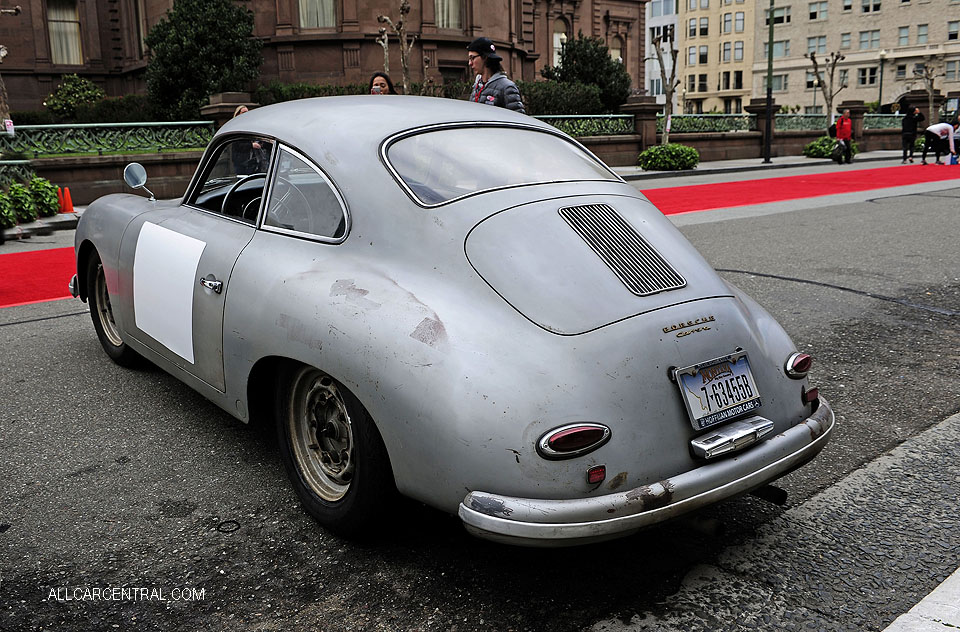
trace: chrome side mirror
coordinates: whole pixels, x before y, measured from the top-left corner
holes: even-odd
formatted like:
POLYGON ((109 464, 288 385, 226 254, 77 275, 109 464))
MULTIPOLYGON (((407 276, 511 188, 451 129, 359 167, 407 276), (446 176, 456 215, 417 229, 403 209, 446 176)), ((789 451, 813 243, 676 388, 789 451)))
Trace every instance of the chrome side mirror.
POLYGON ((124 168, 123 175, 124 180, 127 185, 134 189, 143 188, 146 192, 150 194, 150 200, 155 201, 154 195, 150 190, 145 187, 147 176, 145 168, 139 163, 134 162, 129 164, 124 168))

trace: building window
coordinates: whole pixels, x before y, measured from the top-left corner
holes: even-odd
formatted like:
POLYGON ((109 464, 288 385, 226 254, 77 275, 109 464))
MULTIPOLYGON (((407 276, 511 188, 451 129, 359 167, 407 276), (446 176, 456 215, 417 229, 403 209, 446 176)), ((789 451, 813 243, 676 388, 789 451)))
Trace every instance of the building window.
POLYGON ((744 57, 744 45, 743 41, 736 41, 734 44, 734 61, 742 61, 744 57))
POLYGON ((903 27, 898 27, 898 46, 905 46, 909 44, 909 26, 903 27))
POLYGON ((695 46, 688 47, 688 65, 692 66, 697 64, 697 50, 695 46))
MULTIPOLYGON (((299 0, 300 24, 301 28, 330 28, 336 26, 336 18, 334 0, 299 0)), ((440 15, 440 5, 449 3, 437 1, 437 14, 440 15)))
POLYGON ((707 74, 698 74, 698 92, 708 92, 707 78, 707 74))
POLYGON ((843 49, 851 47, 851 33, 847 32, 841 34, 841 42, 840 47, 843 49))
POLYGON ((948 29, 947 40, 957 40, 960 36, 960 21, 952 21, 948 23, 948 29))
POLYGON ((841 69, 839 72, 839 77, 838 77, 840 85, 844 87, 848 86, 848 69, 841 69))
POLYGON ((917 26, 917 44, 926 44, 928 40, 928 24, 922 24, 917 26))
POLYGON ((843 11, 851 11, 852 9, 852 4, 853 0, 843 0, 843 5, 842 3, 843 11))
POLYGON ((649 95, 655 96, 663 94, 662 85, 662 80, 658 78, 659 79, 650 79, 649 84, 649 95))
POLYGON ((814 52, 819 53, 826 53, 826 36, 807 37, 807 45, 808 53, 814 52))
POLYGON ((722 62, 730 62, 732 58, 732 46, 731 42, 724 42, 722 45, 722 62))
POLYGON ((819 2, 813 2, 809 4, 809 20, 823 20, 827 19, 827 13, 828 3, 824 0, 819 2))
MULTIPOLYGON (((773 41, 773 58, 775 59, 790 56, 790 41, 788 40, 773 41)), ((766 60, 768 53, 768 47, 766 44, 762 47, 763 53, 762 58, 766 60)))
POLYGON ((608 50, 611 58, 615 61, 622 63, 623 61, 623 39, 619 36, 614 36, 611 42, 608 50))
POLYGON ((731 75, 730 71, 725 71, 721 73, 721 90, 729 90, 731 85, 731 75))
MULTIPOLYGON (((788 7, 773 8, 773 20, 774 24, 782 24, 791 22, 791 10, 789 6, 788 7)), ((765 23, 768 27, 770 23, 770 9, 765 9, 765 23)))
POLYGON ((876 84, 877 80, 877 67, 870 67, 868 68, 858 68, 858 86, 871 86, 876 84))
POLYGON ((709 7, 709 0, 700 0, 700 8, 703 9, 708 9, 709 7))
POLYGON ((73 0, 47 0, 47 19, 50 38, 51 52, 51 60, 53 64, 68 65, 83 65, 83 59, 81 41, 81 33, 77 2, 73 0))
POLYGON ((699 51, 699 64, 708 64, 708 46, 704 45, 705 46, 700 46, 699 51))
POLYGON ((722 20, 722 33, 728 33, 732 32, 732 19, 733 17, 732 13, 724 13, 722 20))
POLYGON ((822 104, 817 106, 805 106, 804 111, 805 114, 823 114, 823 108, 822 104))
POLYGON ((688 11, 692 11, 697 9, 697 0, 688 0, 688 11))
POLYGON ((743 89, 743 71, 734 71, 734 78, 733 89, 743 89))
POLYGON ((688 23, 688 37, 696 37, 697 33, 697 22, 696 18, 691 18, 688 23))
POLYGON ((945 68, 945 81, 957 81, 960 77, 960 61, 947 61, 945 68))
POLYGON ((699 26, 699 36, 708 36, 708 26, 709 20, 706 16, 700 19, 699 26))
POLYGON ((727 114, 739 114, 742 110, 742 99, 739 97, 734 97, 730 98, 724 98, 724 112, 727 114))
POLYGON ((861 13, 879 12, 881 5, 881 0, 861 0, 861 13))
POLYGON ((674 4, 673 0, 654 0, 650 3, 651 9, 651 17, 657 17, 671 15, 674 13, 674 4))
POLYGON ((900 65, 897 65, 896 70, 896 79, 905 79, 906 75, 906 67, 905 63, 900 65))
MULTIPOLYGON (((462 29, 461 12, 461 0, 435 0, 435 13, 436 25, 438 28, 451 29, 462 29)), ((330 12, 333 13, 332 6, 334 2, 330 1, 331 8, 330 12)))
POLYGON ((557 19, 554 21, 553 44, 553 54, 554 66, 558 66, 560 63, 560 59, 563 48, 563 41, 566 36, 567 25, 564 19, 557 19))
POLYGON ((817 78, 816 74, 812 71, 806 71, 806 89, 814 89, 817 87, 816 84, 817 78))
POLYGON ((687 88, 687 92, 696 92, 696 75, 688 75, 687 88))
POLYGON ((740 33, 744 31, 744 19, 745 15, 744 12, 735 12, 735 32, 740 33))
POLYGON ((871 30, 869 31, 861 31, 859 34, 859 49, 862 50, 879 48, 879 38, 880 30, 871 30))
MULTIPOLYGON (((785 74, 772 75, 772 81, 770 84, 773 92, 787 91, 787 81, 788 75, 785 74)), ((764 75, 764 90, 767 90, 767 77, 764 75)))

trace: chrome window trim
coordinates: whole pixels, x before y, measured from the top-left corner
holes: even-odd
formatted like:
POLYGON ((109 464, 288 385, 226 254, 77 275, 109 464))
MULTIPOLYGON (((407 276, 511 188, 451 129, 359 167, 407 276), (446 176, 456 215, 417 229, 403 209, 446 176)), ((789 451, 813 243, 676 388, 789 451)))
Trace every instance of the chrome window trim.
POLYGON ((317 163, 295 148, 281 141, 277 141, 277 150, 272 160, 260 213, 256 225, 257 229, 267 232, 305 239, 330 244, 339 244, 344 242, 349 235, 352 225, 352 218, 345 200, 335 183, 317 163), (319 174, 332 190, 340 206, 344 224, 344 234, 340 237, 328 237, 264 224, 267 212, 267 205, 273 192, 274 179, 278 169, 280 153, 286 151, 312 167, 319 174))
POLYGON ((430 209, 437 208, 473 196, 494 191, 537 185, 576 182, 616 182, 625 183, 624 179, 615 172, 588 149, 573 138, 560 131, 522 123, 487 121, 465 121, 425 125, 398 132, 385 139, 380 146, 381 161, 408 196, 420 207, 430 209), (567 179, 549 180, 499 186, 478 190, 434 204, 424 203, 410 188, 388 158, 388 150, 395 143, 413 136, 438 130, 468 128, 474 127, 521 129, 553 135, 564 141, 572 144, 612 175, 614 179, 567 179))

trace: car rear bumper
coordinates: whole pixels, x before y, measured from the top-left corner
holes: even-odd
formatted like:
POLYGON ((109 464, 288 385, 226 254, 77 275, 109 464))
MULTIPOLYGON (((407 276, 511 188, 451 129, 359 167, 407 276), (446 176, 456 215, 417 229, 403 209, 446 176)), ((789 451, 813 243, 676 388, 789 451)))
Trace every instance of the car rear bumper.
POLYGON ((820 399, 819 407, 811 416, 788 430, 731 457, 712 462, 664 481, 655 482, 626 491, 589 498, 562 500, 550 500, 507 497, 481 491, 469 492, 460 505, 458 514, 468 531, 479 537, 505 543, 529 546, 568 546, 624 536, 645 527, 754 489, 780 477, 815 457, 827 443, 835 425, 834 413, 826 400, 820 399))

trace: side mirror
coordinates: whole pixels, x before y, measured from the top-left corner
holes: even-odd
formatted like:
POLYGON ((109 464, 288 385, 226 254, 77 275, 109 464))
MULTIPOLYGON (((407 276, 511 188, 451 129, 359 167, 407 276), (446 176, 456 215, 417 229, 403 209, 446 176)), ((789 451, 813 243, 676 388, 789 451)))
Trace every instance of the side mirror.
POLYGON ((150 194, 150 199, 155 200, 154 194, 148 190, 145 186, 147 179, 146 169, 140 164, 135 162, 129 164, 124 168, 123 175, 124 180, 127 185, 134 189, 143 188, 146 192, 150 194))

